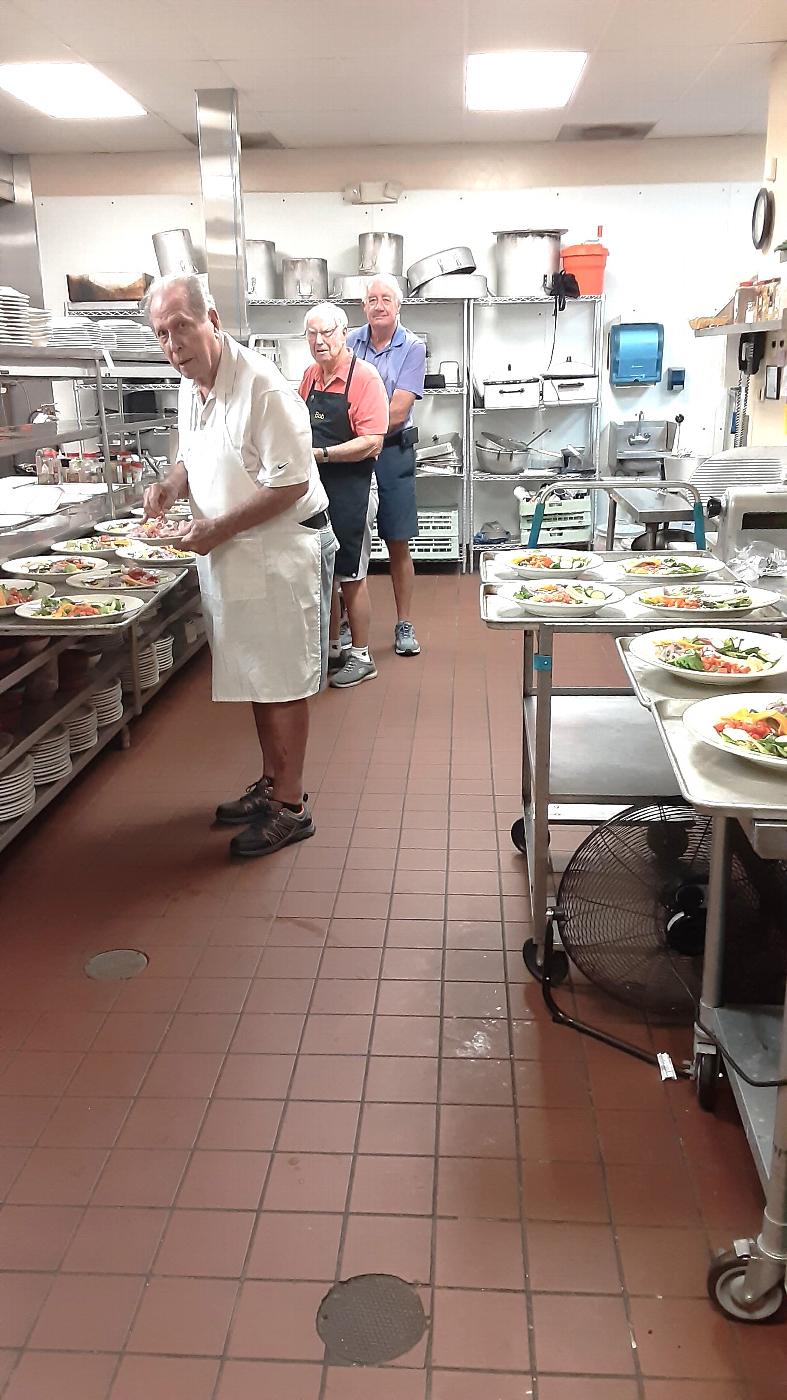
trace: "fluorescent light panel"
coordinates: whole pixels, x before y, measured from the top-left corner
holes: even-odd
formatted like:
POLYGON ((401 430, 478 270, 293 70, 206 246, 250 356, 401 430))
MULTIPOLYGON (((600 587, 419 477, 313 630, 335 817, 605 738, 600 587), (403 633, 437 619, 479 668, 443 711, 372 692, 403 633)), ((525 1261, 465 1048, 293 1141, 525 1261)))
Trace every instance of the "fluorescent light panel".
POLYGON ((465 106, 470 111, 512 111, 557 109, 566 106, 575 91, 588 56, 585 52, 563 51, 512 50, 468 55, 466 62, 465 87, 465 106))
POLYGON ((122 119, 147 115, 144 107, 104 74, 92 66, 84 63, 33 62, 0 65, 0 89, 46 115, 60 119, 122 119))

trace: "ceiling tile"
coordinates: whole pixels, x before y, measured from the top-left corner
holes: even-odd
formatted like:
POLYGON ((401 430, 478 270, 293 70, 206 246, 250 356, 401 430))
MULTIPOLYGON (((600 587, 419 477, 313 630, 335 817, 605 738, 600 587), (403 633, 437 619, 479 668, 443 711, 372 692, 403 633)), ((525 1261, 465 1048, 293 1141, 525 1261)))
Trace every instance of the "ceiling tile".
POLYGON ((667 109, 658 122, 653 136, 735 134, 745 131, 765 131, 767 124, 768 96, 768 73, 773 56, 780 46, 774 44, 747 44, 726 47, 714 60, 685 94, 667 109))
POLYGON ((145 60, 158 54, 169 55, 174 70, 181 59, 211 57, 198 30, 185 16, 181 7, 166 0, 134 0, 133 6, 124 6, 109 0, 17 0, 19 10, 24 15, 45 26, 82 58, 100 66, 105 59, 116 58, 145 60), (172 53, 178 56, 173 63, 172 53))
POLYGON ((468 0, 467 41, 468 52, 487 51, 502 48, 566 49, 591 51, 598 46, 616 9, 617 0, 563 0, 558 4, 525 3, 521 0, 468 0))
POLYGON ((606 51, 593 54, 574 97, 565 112, 565 121, 589 123, 655 120, 693 84, 697 73, 702 72, 715 57, 716 50, 709 48, 681 49, 650 49, 648 66, 643 68, 630 53, 606 51))
POLYGON ((3 62, 27 62, 58 59, 65 61, 74 60, 74 54, 48 27, 19 13, 18 8, 8 0, 0 0, 0 35, 2 39, 1 50, 3 62))
POLYGON ((787 3, 783 0, 761 0, 761 4, 755 3, 750 14, 746 15, 742 21, 740 33, 735 36, 742 41, 756 42, 787 41, 787 3))
POLYGON ((13 154, 41 154, 61 152, 98 152, 164 150, 186 149, 188 144, 184 136, 153 115, 131 121, 100 122, 55 121, 0 95, 0 131, 2 135, 2 148, 13 154))
POLYGON ((615 50, 632 49, 639 54, 640 72, 645 73, 651 68, 653 47, 668 48, 697 47, 711 45, 718 47, 732 39, 743 24, 748 28, 747 12, 740 0, 620 0, 604 36, 601 47, 615 50))

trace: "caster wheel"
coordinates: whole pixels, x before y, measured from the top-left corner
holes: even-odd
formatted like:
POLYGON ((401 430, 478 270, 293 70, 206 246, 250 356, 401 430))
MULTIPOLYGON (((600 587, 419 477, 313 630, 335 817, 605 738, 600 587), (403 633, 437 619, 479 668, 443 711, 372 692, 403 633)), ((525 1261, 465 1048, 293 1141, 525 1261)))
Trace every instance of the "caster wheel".
POLYGON ((774 1286, 762 1297, 751 1303, 744 1302, 740 1293, 749 1260, 746 1256, 740 1257, 734 1251, 720 1254, 710 1267, 707 1278, 708 1294, 715 1306, 727 1316, 735 1320, 752 1324, 774 1321, 783 1311, 785 1300, 785 1290, 781 1282, 774 1286))
POLYGON ((511 838, 514 846, 521 854, 526 854, 525 827, 523 818, 518 818, 513 824, 511 828, 511 838))
POLYGON ((716 1104, 721 1074, 720 1065, 720 1057, 714 1053, 699 1054, 696 1069, 695 1082, 697 1098, 700 1106, 705 1112, 713 1112, 716 1104))
MULTIPOLYGON (((543 981, 543 965, 540 959, 540 949, 533 939, 528 939, 523 946, 523 959, 526 967, 533 978, 539 982, 543 981)), ((550 973, 550 981, 552 986, 559 986, 564 982, 568 974, 569 967, 568 958, 562 950, 555 950, 552 954, 550 973)))

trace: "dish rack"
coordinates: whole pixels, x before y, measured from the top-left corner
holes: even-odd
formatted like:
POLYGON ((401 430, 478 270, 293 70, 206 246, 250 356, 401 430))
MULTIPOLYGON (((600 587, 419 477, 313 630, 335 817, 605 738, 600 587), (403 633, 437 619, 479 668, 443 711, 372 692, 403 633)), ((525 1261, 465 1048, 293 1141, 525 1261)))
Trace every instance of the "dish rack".
MULTIPOLYGON (((540 533, 540 543, 544 545, 588 545, 592 542, 593 528, 591 500, 589 492, 581 491, 573 494, 572 498, 564 499, 552 497, 547 503, 543 522, 540 533)), ((522 544, 528 544, 535 508, 534 498, 520 501, 520 539, 522 544)))
MULTIPOLYGON (((411 541, 411 553, 414 560, 434 561, 444 559, 458 560, 460 556, 459 529, 459 513, 457 509, 445 510, 418 510, 418 519, 419 531, 418 537, 411 541)), ((389 557, 385 543, 378 537, 375 525, 372 536, 371 556, 372 560, 385 560, 389 557)))

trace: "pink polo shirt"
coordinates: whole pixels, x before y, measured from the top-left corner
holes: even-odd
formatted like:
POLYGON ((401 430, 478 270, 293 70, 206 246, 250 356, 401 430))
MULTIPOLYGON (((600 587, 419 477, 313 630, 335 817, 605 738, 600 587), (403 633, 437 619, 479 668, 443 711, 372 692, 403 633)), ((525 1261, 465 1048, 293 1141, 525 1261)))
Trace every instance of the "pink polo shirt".
MULTIPOLYGON (((389 412, 389 400, 381 377, 372 365, 357 358, 350 385, 348 409, 350 424, 356 436, 384 435, 388 432, 389 412)), ((322 367, 315 363, 308 367, 299 386, 299 394, 306 401, 312 388, 322 391, 345 394, 351 360, 349 355, 347 361, 334 375, 327 384, 324 383, 322 367)))

